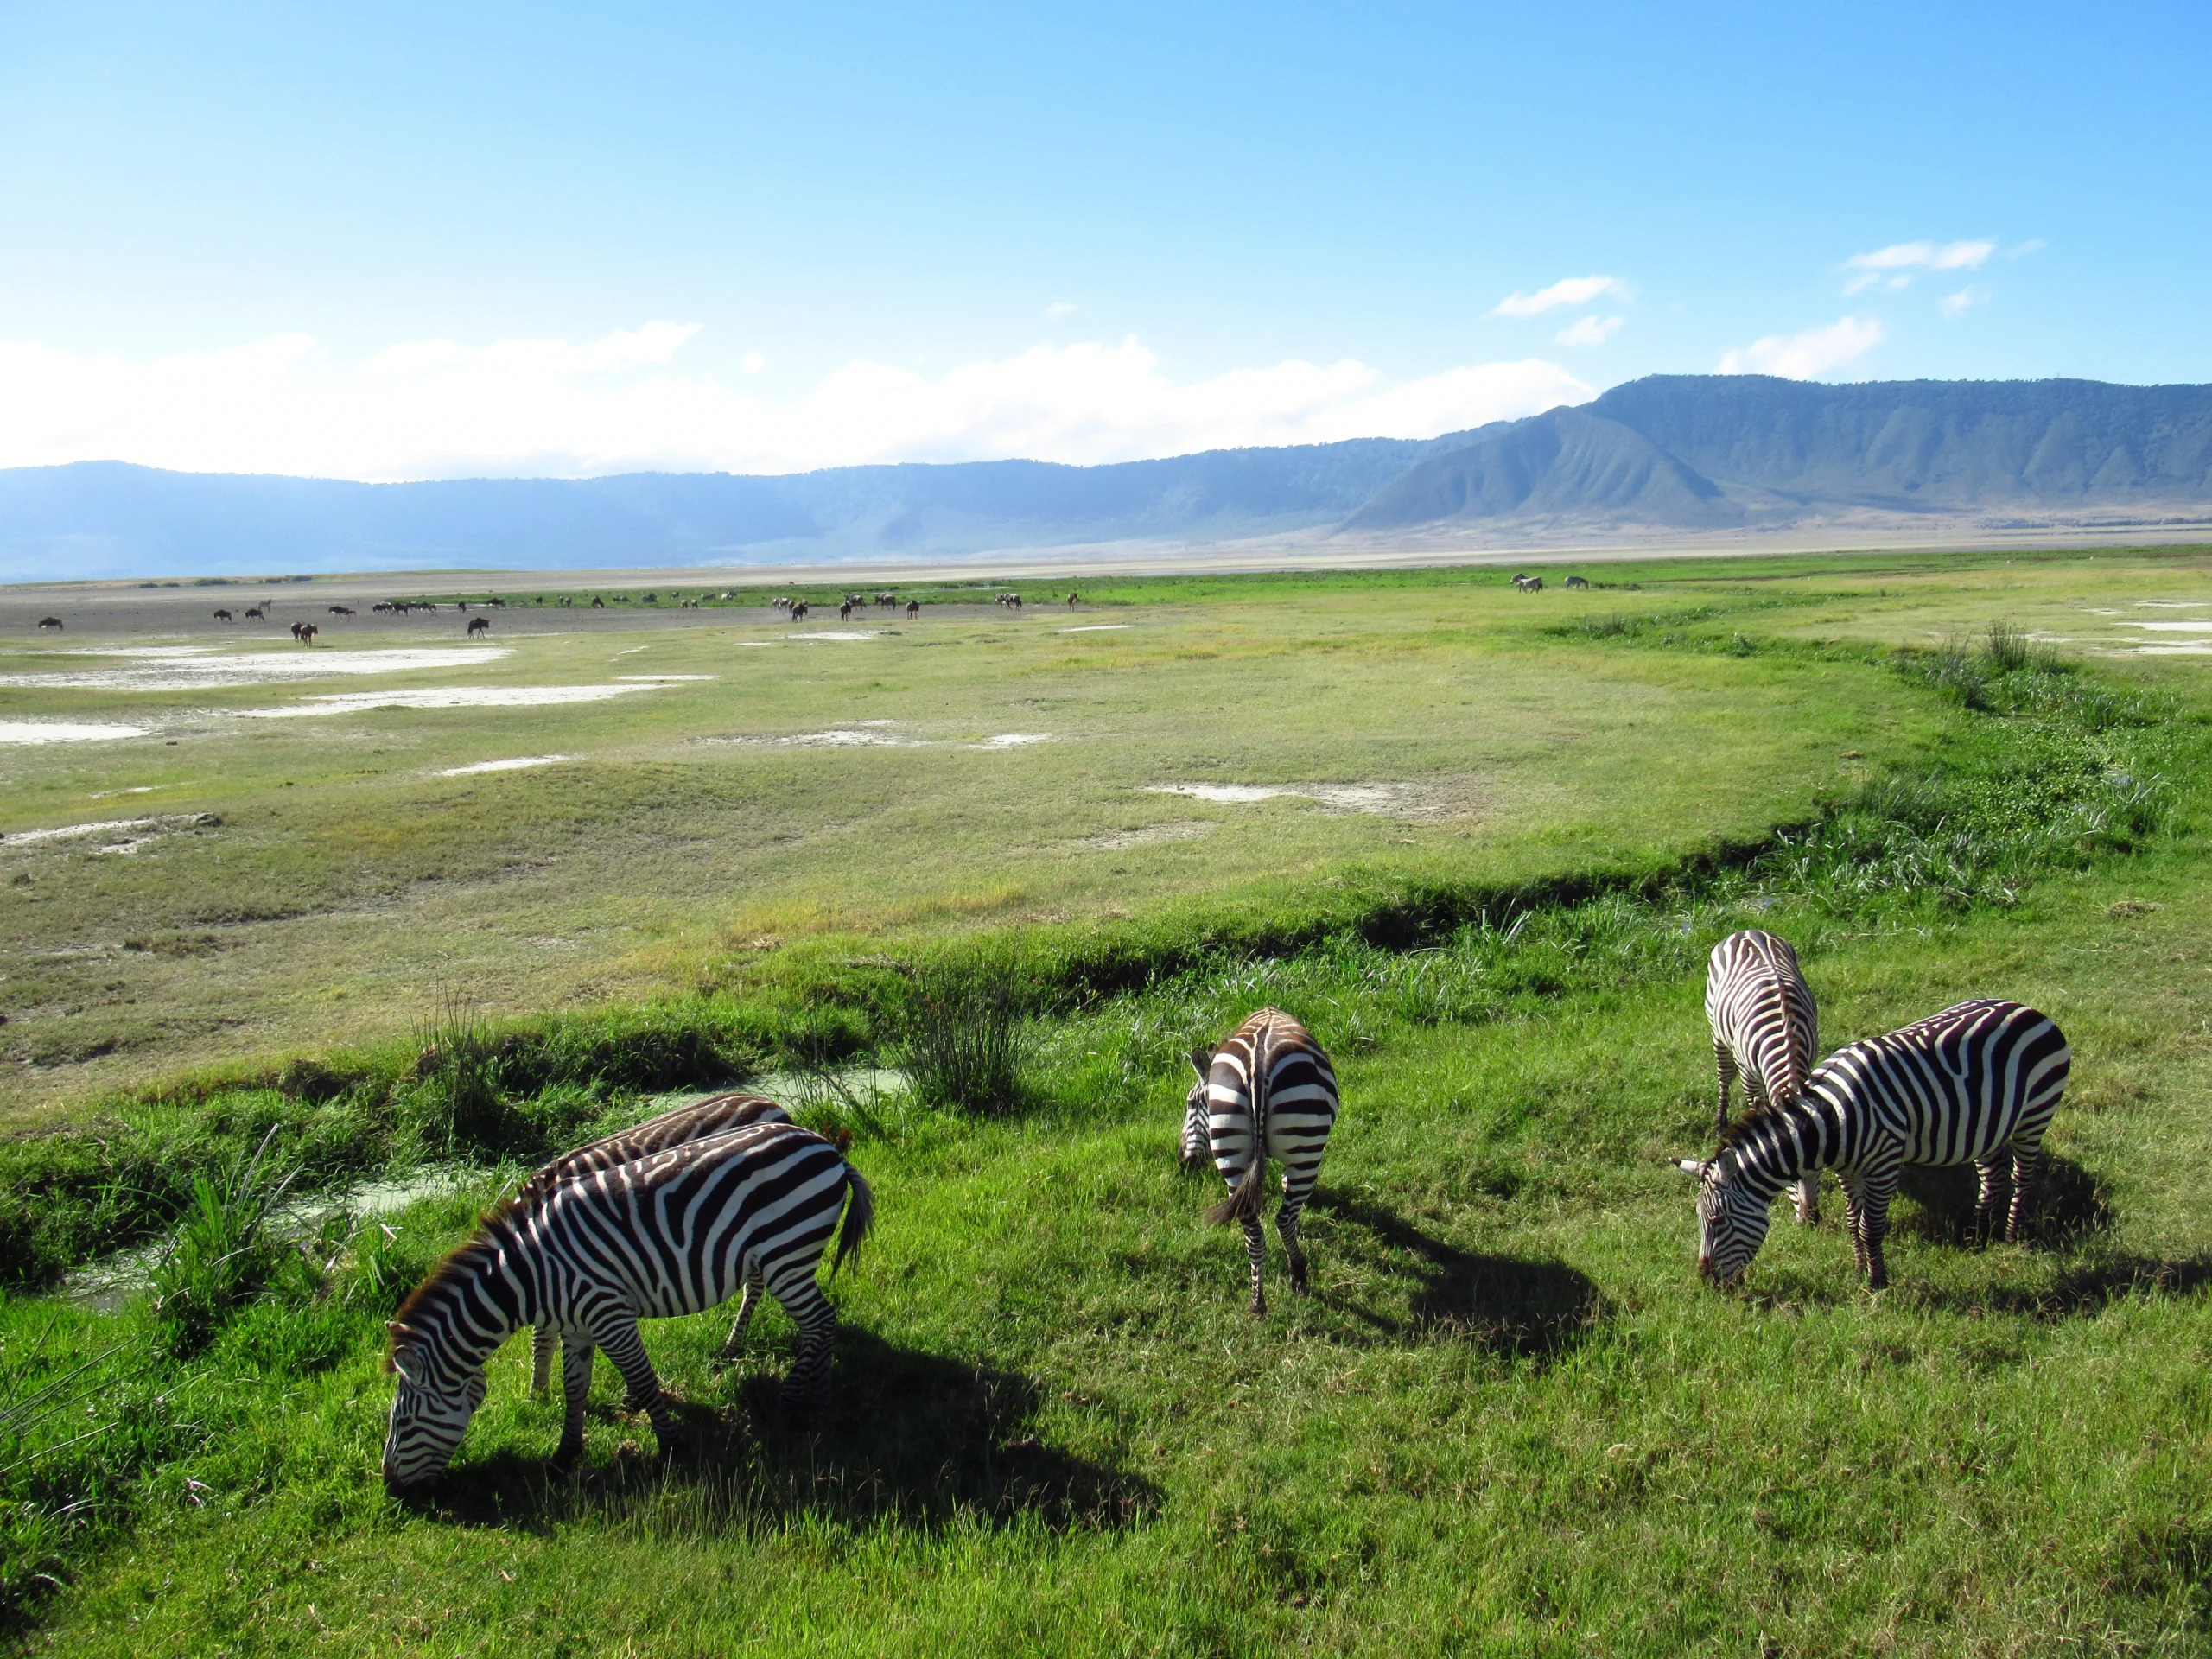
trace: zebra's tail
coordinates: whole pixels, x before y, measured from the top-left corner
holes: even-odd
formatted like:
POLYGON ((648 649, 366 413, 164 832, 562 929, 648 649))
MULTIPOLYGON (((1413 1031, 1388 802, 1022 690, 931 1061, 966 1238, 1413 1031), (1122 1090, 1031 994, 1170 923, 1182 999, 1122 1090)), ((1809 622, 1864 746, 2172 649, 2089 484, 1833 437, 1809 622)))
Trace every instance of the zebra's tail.
POLYGON ((1268 1104, 1264 1084, 1270 1062, 1268 1040, 1273 1031, 1270 1024, 1256 1033, 1252 1045, 1249 1088, 1251 1128, 1250 1159, 1230 1197, 1205 1212, 1205 1221, 1214 1225, 1257 1216, 1263 1202, 1268 1165, 1268 1104))
POLYGON ((874 1211, 871 1188, 859 1173, 847 1165, 847 1176, 849 1195, 831 1268, 833 1278, 849 1257, 856 1252, 873 1225, 874 1211))

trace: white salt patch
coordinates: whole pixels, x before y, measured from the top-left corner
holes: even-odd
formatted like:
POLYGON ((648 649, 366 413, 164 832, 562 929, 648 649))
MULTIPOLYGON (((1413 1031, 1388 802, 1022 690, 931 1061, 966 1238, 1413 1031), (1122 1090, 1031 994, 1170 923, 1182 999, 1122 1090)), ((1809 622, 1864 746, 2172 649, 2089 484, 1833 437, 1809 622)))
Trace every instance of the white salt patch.
POLYGON ((2120 625, 2150 631, 2193 632, 2212 632, 2212 620, 2190 620, 2150 621, 2127 620, 2120 625))
POLYGON ((2161 608, 2203 608, 2212 601, 2145 601, 2135 602, 2139 607, 2161 608))
POLYGON ((156 658, 197 656, 209 654, 215 648, 205 645, 171 645, 166 646, 102 647, 80 647, 55 651, 54 655, 156 658))
POLYGON ((1408 803, 1414 791, 1409 785, 1396 784, 1366 785, 1305 785, 1280 786, 1186 785, 1147 786, 1146 792, 1177 795, 1220 804, 1251 804, 1281 797, 1307 798, 1341 810, 1387 813, 1408 803))
POLYGON ((1135 625, 1126 624, 1112 624, 1110 625, 1088 625, 1062 628, 1057 631, 1063 633, 1071 633, 1101 631, 1108 631, 1129 628, 1135 625))
POLYGON ((2212 641, 2202 641, 2184 644, 2136 646, 2129 654, 2145 655, 2212 655, 2212 641))
POLYGON ((1071 844, 1093 850, 1116 851, 1138 846, 1196 839, 1213 832, 1218 826, 1213 820, 1184 820, 1131 830, 1082 837, 1071 844))
POLYGON ((148 729, 129 725, 84 722, 0 721, 0 744, 29 745, 111 741, 149 735, 148 729))
POLYGON ((449 688, 429 690, 333 694, 315 696, 289 707, 270 710, 234 711, 242 718, 278 718, 346 714, 382 708, 431 709, 544 706, 590 702, 653 689, 650 684, 627 684, 518 688, 449 688))
POLYGON ((870 639, 880 636, 877 631, 827 631, 823 632, 795 632, 785 637, 791 639, 836 641, 855 641, 870 639))
POLYGON ((137 667, 77 672, 0 675, 0 685, 124 690, 203 690, 342 676, 372 675, 479 666, 511 653, 511 648, 475 646, 352 651, 315 648, 228 654, 153 655, 156 648, 122 654, 145 658, 137 667))
POLYGON ((661 674, 658 675, 626 675, 616 677, 619 681, 651 683, 719 681, 721 676, 709 674, 661 674))
POLYGON ((1050 734, 1011 733, 995 735, 982 741, 967 747, 978 749, 994 749, 1007 748, 1054 741, 1050 734))
POLYGON ((919 741, 885 730, 844 728, 816 733, 798 734, 770 740, 742 740, 739 741, 766 741, 785 747, 806 747, 919 746, 919 741))
POLYGON ((119 795, 127 795, 150 792, 179 786, 175 785, 164 785, 136 786, 111 791, 96 791, 88 795, 86 798, 92 799, 106 798, 119 795))
POLYGON ((453 777, 524 769, 560 763, 578 758, 565 754, 550 754, 481 762, 442 770, 435 774, 442 777, 453 777))
POLYGON ((7 844, 12 846, 61 839, 71 839, 106 832, 136 830, 155 826, 162 821, 156 817, 141 817, 129 820, 93 822, 10 834, 3 837, 7 844))

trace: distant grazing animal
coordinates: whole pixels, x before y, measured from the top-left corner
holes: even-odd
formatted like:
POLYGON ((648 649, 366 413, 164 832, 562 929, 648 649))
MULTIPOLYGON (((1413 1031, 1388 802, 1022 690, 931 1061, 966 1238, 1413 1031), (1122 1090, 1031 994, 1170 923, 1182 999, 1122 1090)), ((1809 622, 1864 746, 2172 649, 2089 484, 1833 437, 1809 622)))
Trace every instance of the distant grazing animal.
POLYGON ((807 601, 798 600, 794 602, 789 613, 789 619, 794 620, 803 620, 808 616, 810 608, 807 601))
POLYGON ((683 598, 679 602, 679 608, 701 608, 701 601, 696 598, 683 598))
POLYGON ((995 596, 995 602, 1003 607, 1014 609, 1021 609, 1022 602, 1020 595, 1014 592, 1005 592, 995 596))
POLYGON ((877 606, 884 607, 895 607, 899 602, 895 594, 887 590, 880 590, 874 594, 874 602, 877 606))
POLYGON ((642 596, 642 603, 656 605, 659 604, 659 597, 657 592, 648 592, 642 596))
POLYGON ((1793 1101, 1746 1115, 1732 1126, 1714 1159, 1679 1162, 1699 1183, 1699 1272, 1722 1285, 1740 1281, 1767 1234, 1770 1203, 1782 1186, 1823 1168, 1834 1168, 1841 1179, 1857 1265, 1872 1289, 1888 1285, 1883 1251, 1890 1206, 1904 1167, 1975 1165, 1979 1177, 1978 1221, 1993 1230, 2005 1160, 2010 1157, 2013 1188, 2003 1236, 2018 1241, 2039 1170, 2041 1141, 2068 1081, 2071 1053, 2056 1024, 2035 1009, 2005 1001, 1975 999, 1887 1034, 1847 1046, 1813 1071, 1793 1101))
POLYGON ((317 626, 310 622, 296 625, 295 636, 302 645, 311 648, 319 632, 317 626))
MULTIPOLYGON (((681 1106, 571 1152, 538 1170, 518 1192, 518 1201, 541 1197, 560 1184, 673 1147, 763 1122, 789 1123, 789 1115, 776 1103, 762 1096, 728 1092, 681 1106)), ((552 1325, 540 1325, 533 1334, 531 1392, 543 1395, 550 1386, 551 1362, 559 1338, 552 1325)), ((735 1357, 762 1290, 758 1262, 745 1281, 740 1310, 722 1351, 724 1358, 735 1357)))
POLYGON ((1513 585, 1522 593, 1539 593, 1544 589, 1544 582, 1540 576, 1521 575, 1515 578, 1513 585))
POLYGON ((839 616, 841 620, 848 620, 852 613, 853 607, 851 600, 847 600, 841 602, 839 609, 839 616))
POLYGON ((334 616, 352 617, 358 613, 354 609, 341 605, 334 605, 328 607, 328 614, 334 616))
POLYGON ((495 596, 488 597, 486 602, 490 607, 506 608, 506 602, 504 599, 495 596))
POLYGON ((252 607, 245 610, 244 616, 245 620, 265 620, 265 612, 261 607, 252 607))
POLYGON ((488 617, 478 616, 471 619, 467 626, 467 636, 473 639, 480 634, 488 633, 491 626, 488 617))
POLYGON ((595 594, 591 601, 591 608, 604 608, 604 601, 595 594))
POLYGON ((219 608, 213 613, 213 619, 225 623, 231 623, 233 620, 232 613, 227 609, 219 608))
POLYGON ((1188 1093, 1180 1155, 1185 1168, 1200 1169, 1209 1155, 1230 1187, 1230 1198, 1205 1212, 1211 1224, 1241 1220, 1249 1259, 1252 1291, 1249 1312, 1256 1317, 1265 1314, 1262 1281, 1265 1249, 1261 1216, 1269 1156, 1284 1164, 1283 1197, 1275 1223, 1288 1259, 1292 1289, 1302 1295, 1307 1289, 1306 1261, 1298 1238, 1297 1220, 1313 1186, 1339 1103, 1336 1081, 1325 1054, 1301 1023, 1277 1009, 1263 1008, 1249 1016, 1218 1049, 1194 1049, 1190 1057, 1198 1078, 1188 1093))
POLYGON ((906 608, 906 613, 909 620, 918 619, 921 607, 918 601, 908 600, 906 608))
POLYGON ((408 1298, 391 1323, 388 1367, 398 1375, 383 1461, 384 1480, 395 1495, 421 1491, 437 1481, 486 1393, 485 1360, 523 1325, 554 1326, 563 1337, 566 1418, 556 1460, 565 1463, 580 1454, 594 1348, 604 1347, 625 1379, 631 1407, 645 1410, 664 1449, 676 1444, 679 1427, 639 1337, 639 1319, 683 1316, 718 1306, 757 1272, 801 1330, 800 1351, 782 1392, 791 1408, 814 1403, 826 1386, 836 1319, 816 1279, 821 1256, 843 1211, 833 1272, 860 1246, 874 1219, 870 1188, 830 1140, 791 1124, 757 1124, 591 1173, 500 1207, 408 1298))
POLYGON ((1067 607, 1071 610, 1075 609, 1078 604, 1079 595, 1075 592, 1070 592, 1066 602, 1067 607))
POLYGON ((60 618, 49 615, 40 620, 36 626, 40 631, 65 631, 65 625, 60 618))
POLYGON ((571 596, 564 595, 560 598, 558 603, 560 607, 573 607, 573 600, 571 596))
POLYGON ((378 601, 372 604, 372 614, 392 613, 397 607, 391 601, 378 601))
MULTIPOLYGON (((1718 1129, 1725 1136, 1728 1123, 1731 1081, 1740 1073, 1751 1111, 1764 1111, 1792 1101, 1799 1092, 1819 1053, 1816 1006, 1793 948, 1779 937, 1758 929, 1733 933, 1717 944, 1710 957, 1706 1004, 1719 1080, 1718 1129)), ((1801 1224, 1813 1225, 1818 1219, 1819 1176, 1815 1170, 1792 1185, 1793 1207, 1801 1224)))
POLYGON ((1562 586, 1569 589, 1588 589, 1592 585, 1586 578, 1578 575, 1569 575, 1563 580, 1562 586))

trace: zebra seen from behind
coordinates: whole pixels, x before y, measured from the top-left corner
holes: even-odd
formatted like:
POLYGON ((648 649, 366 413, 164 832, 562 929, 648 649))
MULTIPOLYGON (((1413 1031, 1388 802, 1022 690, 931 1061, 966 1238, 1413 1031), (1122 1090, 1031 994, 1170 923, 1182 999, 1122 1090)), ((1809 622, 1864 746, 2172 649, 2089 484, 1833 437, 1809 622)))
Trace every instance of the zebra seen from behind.
POLYGON ((502 1206, 408 1299, 391 1324, 387 1367, 398 1376, 383 1461, 384 1479, 395 1495, 423 1491, 440 1477, 485 1395, 485 1360, 524 1325, 552 1325, 564 1337, 565 1420, 556 1459, 565 1463, 581 1453, 594 1351, 603 1346, 626 1382, 629 1408, 645 1410, 664 1450, 679 1440, 678 1425, 640 1339, 639 1319, 692 1314, 719 1305, 756 1270, 801 1330, 800 1352, 782 1390, 787 1406, 810 1404, 825 1389, 836 1319, 816 1280, 821 1257, 834 1232, 838 1242, 833 1272, 858 1248, 873 1223, 870 1188, 828 1139, 791 1124, 760 1123, 589 1172, 502 1206))
POLYGON ((1883 1250, 1889 1207, 1904 1166, 1976 1165, 1980 1179, 1979 1218, 1986 1230, 1993 1225, 2004 1164, 2010 1156, 2013 1188, 2003 1236, 2018 1240, 2031 1199, 2043 1138, 2068 1081, 2071 1054, 2060 1029, 2044 1014, 2012 1001, 1978 1000, 1964 1002, 1895 1032, 1848 1045, 1813 1071, 1794 1100, 1749 1114, 1731 1128, 1719 1153, 1710 1161, 1681 1160, 1680 1166, 1700 1180, 1698 1271, 1723 1285, 1739 1281, 1766 1235, 1770 1202, 1783 1185, 1822 1168, 1835 1168, 1841 1179, 1858 1267, 1872 1289, 1888 1284, 1883 1250))
MULTIPOLYGON (((580 1147, 546 1165, 529 1179, 517 1195, 517 1202, 543 1196, 562 1182, 692 1141, 705 1139, 757 1122, 790 1122, 789 1116, 777 1103, 762 1096, 727 1092, 688 1103, 580 1147)), ((531 1391, 541 1395, 548 1390, 558 1337, 551 1325, 542 1325, 533 1332, 531 1391)), ((739 1312, 721 1353, 724 1359, 735 1357, 763 1287, 757 1269, 746 1279, 739 1312)))
POLYGON ((1194 1049, 1189 1057, 1198 1077, 1188 1093, 1180 1155, 1185 1168, 1201 1169, 1209 1156, 1230 1187, 1229 1198, 1205 1212, 1209 1223, 1242 1222, 1250 1266, 1252 1316, 1265 1314, 1262 1285, 1265 1249, 1261 1213, 1270 1156, 1284 1165, 1283 1196, 1275 1223, 1288 1260, 1292 1289, 1300 1295, 1307 1290, 1306 1260, 1298 1236, 1298 1219, 1313 1186, 1340 1101, 1329 1058, 1304 1026, 1289 1015, 1269 1007, 1250 1014, 1217 1049, 1194 1049))
MULTIPOLYGON (((1716 944, 1710 957, 1706 1005, 1719 1081, 1718 1130, 1725 1135, 1728 1124, 1731 1081, 1740 1073, 1751 1110, 1764 1109, 1794 1099, 1813 1066, 1818 1051, 1816 1006, 1792 946, 1771 932, 1748 929, 1731 935, 1716 944)), ((1819 1176, 1815 1170, 1792 1185, 1793 1204, 1799 1223, 1810 1225, 1818 1220, 1819 1176)))

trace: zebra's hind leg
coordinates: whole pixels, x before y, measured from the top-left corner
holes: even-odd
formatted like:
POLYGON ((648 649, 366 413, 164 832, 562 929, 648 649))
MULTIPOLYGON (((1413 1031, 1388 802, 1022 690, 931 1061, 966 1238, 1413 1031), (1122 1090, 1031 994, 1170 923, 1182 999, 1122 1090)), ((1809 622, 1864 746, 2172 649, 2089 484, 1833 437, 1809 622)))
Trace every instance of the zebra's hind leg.
POLYGON ((1897 1173, 1891 1171, 1885 1182, 1878 1179, 1867 1181, 1862 1201, 1860 1226, 1866 1240, 1866 1283, 1871 1290, 1885 1289, 1889 1283, 1883 1247, 1888 1227, 1888 1210, 1896 1189, 1897 1173))
POLYGON ((580 1334, 570 1336, 563 1345, 563 1381, 565 1412, 563 1434, 555 1455, 556 1468, 567 1468, 582 1453, 584 1441, 584 1417, 596 1347, 588 1338, 580 1334))
POLYGON ((2019 1243, 2026 1230, 2029 1213, 2041 1173, 2040 1142, 2023 1148, 2016 1144, 2012 1156, 2013 1189, 2005 1233, 2006 1243, 2019 1243))
POLYGON ((1798 1224, 1808 1226, 1817 1225, 1819 1219, 1820 1179, 1818 1171, 1810 1171, 1790 1186, 1793 1207, 1798 1224))
POLYGON ((532 1395, 543 1395, 550 1390, 552 1363, 558 1344, 558 1334, 550 1325, 540 1325, 533 1329, 531 1343, 532 1363, 531 1389, 532 1395))
POLYGON ((781 1402, 787 1411, 804 1412, 818 1405, 827 1394, 836 1324, 835 1310, 822 1292, 815 1275, 817 1263, 806 1259, 767 1287, 800 1329, 798 1354, 780 1392, 781 1402))
POLYGON ((719 1354, 719 1358, 724 1361, 734 1360, 741 1353, 745 1333, 752 1318, 757 1310, 763 1289, 763 1276, 759 1266, 756 1262, 749 1270, 744 1281, 740 1306, 728 1336, 719 1354))
POLYGON ((1846 1227, 1853 1244, 1855 1270, 1862 1279, 1867 1275, 1869 1266, 1866 1252, 1865 1224, 1866 1205, 1862 1189, 1853 1177, 1846 1174, 1841 1179, 1846 1210, 1846 1227))
POLYGON ((1302 1168, 1295 1162, 1287 1162, 1284 1181, 1284 1195, 1277 1216, 1277 1229, 1287 1256, 1290 1286, 1294 1294, 1301 1297, 1309 1294, 1307 1261, 1300 1239, 1299 1221, 1318 1173, 1318 1164, 1302 1168))
POLYGON ((644 1347, 635 1317, 625 1311, 594 1324, 594 1335, 623 1376, 627 1389, 626 1405, 631 1409, 645 1410, 664 1452, 673 1449, 682 1440, 682 1430, 644 1347))
POLYGON ((2004 1194, 2005 1156, 2001 1150, 1998 1154, 1976 1163, 1978 1192, 1975 1213, 1975 1233, 1979 1239, 1986 1240, 1997 1236, 1999 1202, 2004 1194))
POLYGON ((1262 1286, 1265 1249, 1263 1231, 1260 1217, 1255 1214, 1241 1218, 1247 1246, 1252 1289, 1249 1313, 1253 1318, 1263 1318, 1266 1311, 1262 1286))
POLYGON ((1719 1086, 1717 1113, 1717 1133, 1725 1133, 1729 1122, 1729 1103, 1731 1085, 1737 1070, 1733 1055, 1727 1045, 1715 1038, 1713 1046, 1719 1086))

